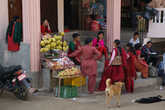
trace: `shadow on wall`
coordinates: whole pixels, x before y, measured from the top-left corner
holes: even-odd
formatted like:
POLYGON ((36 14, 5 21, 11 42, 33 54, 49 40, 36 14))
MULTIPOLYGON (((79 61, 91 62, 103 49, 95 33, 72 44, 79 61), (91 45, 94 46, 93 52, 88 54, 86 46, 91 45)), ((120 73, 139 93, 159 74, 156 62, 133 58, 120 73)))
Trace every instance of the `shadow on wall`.
POLYGON ((8 51, 6 42, 4 41, 6 40, 1 40, 0 43, 0 57, 1 55, 0 60, 0 64, 4 66, 18 65, 22 65, 23 69, 29 73, 30 73, 30 46, 27 44, 21 43, 20 50, 17 52, 12 52, 8 51))

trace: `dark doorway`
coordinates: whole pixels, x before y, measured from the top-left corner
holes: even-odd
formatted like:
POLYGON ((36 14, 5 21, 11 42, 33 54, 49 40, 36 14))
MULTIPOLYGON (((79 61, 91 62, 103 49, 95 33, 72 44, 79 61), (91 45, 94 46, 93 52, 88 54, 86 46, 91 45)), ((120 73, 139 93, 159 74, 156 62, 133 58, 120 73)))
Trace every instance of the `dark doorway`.
POLYGON ((41 5, 41 22, 42 22, 46 19, 49 21, 51 30, 53 31, 51 32, 58 32, 58 25, 57 10, 57 0, 42 0, 40 1, 41 5))
POLYGON ((9 23, 11 21, 14 16, 19 16, 21 19, 21 23, 22 21, 22 0, 8 0, 8 7, 9 19, 9 23))
POLYGON ((79 28, 80 25, 79 24, 79 20, 80 12, 79 14, 81 1, 79 0, 64 0, 64 22, 65 28, 72 30, 80 29, 79 28))

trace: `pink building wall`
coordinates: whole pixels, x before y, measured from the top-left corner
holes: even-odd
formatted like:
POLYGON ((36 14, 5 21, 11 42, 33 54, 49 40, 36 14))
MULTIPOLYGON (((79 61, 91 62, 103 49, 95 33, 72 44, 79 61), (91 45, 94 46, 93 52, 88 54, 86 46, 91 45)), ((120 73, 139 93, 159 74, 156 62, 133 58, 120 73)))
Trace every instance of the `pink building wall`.
POLYGON ((26 43, 30 44, 31 60, 31 72, 37 72, 39 71, 40 63, 40 39, 41 35, 40 26, 40 0, 22 0, 23 14, 23 29, 24 43, 26 43))
POLYGON ((6 36, 6 32, 8 24, 8 0, 0 0, 0 40, 5 39, 6 36))
POLYGON ((120 28, 121 12, 121 0, 107 0, 107 41, 108 47, 111 51, 112 48, 112 44, 115 39, 120 39, 120 28))

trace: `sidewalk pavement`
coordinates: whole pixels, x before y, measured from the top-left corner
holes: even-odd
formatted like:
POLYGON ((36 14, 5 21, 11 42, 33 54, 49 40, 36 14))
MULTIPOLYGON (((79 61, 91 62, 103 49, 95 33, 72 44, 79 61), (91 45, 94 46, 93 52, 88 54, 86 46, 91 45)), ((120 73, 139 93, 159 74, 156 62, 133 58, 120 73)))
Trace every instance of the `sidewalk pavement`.
POLYGON ((123 94, 121 98, 121 108, 116 108, 114 105, 116 100, 113 99, 112 101, 112 105, 113 107, 110 109, 106 107, 105 102, 105 96, 103 92, 94 94, 95 95, 89 95, 76 98, 72 99, 64 99, 58 98, 51 96, 34 96, 30 97, 29 101, 21 101, 17 99, 12 95, 8 94, 6 94, 0 97, 0 110, 164 110, 165 105, 165 102, 163 102, 152 104, 145 105, 132 103, 132 100, 137 99, 144 97, 148 97, 152 96, 161 95, 165 98, 165 90, 161 91, 156 89, 148 89, 147 91, 143 92, 136 92, 132 94, 123 94))

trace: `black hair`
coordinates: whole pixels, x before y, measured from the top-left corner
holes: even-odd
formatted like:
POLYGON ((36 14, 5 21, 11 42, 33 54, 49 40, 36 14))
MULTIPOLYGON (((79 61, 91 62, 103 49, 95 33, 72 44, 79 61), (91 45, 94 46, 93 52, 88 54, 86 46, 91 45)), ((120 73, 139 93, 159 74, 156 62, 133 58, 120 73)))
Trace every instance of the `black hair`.
POLYGON ((97 33, 97 42, 96 46, 98 47, 98 43, 100 39, 99 40, 99 35, 102 34, 104 35, 104 33, 105 32, 101 31, 97 33))
POLYGON ((97 38, 99 38, 99 35, 102 34, 104 35, 104 32, 103 31, 99 31, 97 34, 97 38))
POLYGON ((152 41, 148 41, 147 44, 151 43, 152 45, 152 41))
POLYGON ((115 41, 114 39, 114 42, 117 46, 117 48, 122 56, 122 49, 120 44, 120 40, 116 39, 115 41))
POLYGON ((136 55, 135 49, 133 47, 132 43, 129 43, 125 46, 129 47, 129 50, 127 50, 135 55, 136 55))
POLYGON ((138 32, 134 32, 134 36, 139 35, 139 33, 138 32))
POLYGON ((86 46, 87 45, 92 42, 93 39, 91 38, 86 38, 85 41, 86 46))
POLYGON ((92 20, 96 20, 96 17, 98 16, 94 15, 91 15, 92 20))
POLYGON ((140 50, 140 49, 142 45, 143 44, 139 43, 135 45, 135 50, 140 50))
POLYGON ((74 39, 80 36, 80 34, 78 33, 74 33, 72 36, 73 40, 74 39))

